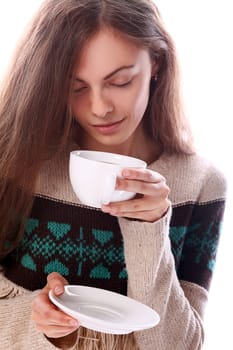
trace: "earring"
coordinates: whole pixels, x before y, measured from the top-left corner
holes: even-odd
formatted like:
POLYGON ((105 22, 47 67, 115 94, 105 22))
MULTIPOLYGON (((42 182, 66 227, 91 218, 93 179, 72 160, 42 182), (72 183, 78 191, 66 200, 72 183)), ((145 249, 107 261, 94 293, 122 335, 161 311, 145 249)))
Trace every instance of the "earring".
POLYGON ((153 80, 156 82, 157 82, 158 76, 157 74, 155 75, 153 80))

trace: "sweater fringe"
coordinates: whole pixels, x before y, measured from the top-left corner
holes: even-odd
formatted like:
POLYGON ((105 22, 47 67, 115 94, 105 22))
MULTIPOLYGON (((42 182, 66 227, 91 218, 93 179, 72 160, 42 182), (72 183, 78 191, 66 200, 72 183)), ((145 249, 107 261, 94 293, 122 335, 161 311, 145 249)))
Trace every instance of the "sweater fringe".
POLYGON ((137 347, 133 333, 121 335, 118 335, 102 333, 91 330, 84 327, 80 327, 78 331, 78 337, 76 345, 76 349, 95 350, 139 350, 139 348, 137 347))

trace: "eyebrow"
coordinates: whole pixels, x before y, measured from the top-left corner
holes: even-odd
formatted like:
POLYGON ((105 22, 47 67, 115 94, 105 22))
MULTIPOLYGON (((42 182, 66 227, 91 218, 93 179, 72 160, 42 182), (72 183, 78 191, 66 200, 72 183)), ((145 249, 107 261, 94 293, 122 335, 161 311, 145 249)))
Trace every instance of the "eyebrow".
MULTIPOLYGON (((131 65, 127 66, 122 66, 118 68, 112 72, 108 74, 108 75, 103 78, 103 80, 107 80, 119 72, 123 70, 131 69, 135 66, 134 65, 131 65)), ((75 77, 75 80, 81 82, 85 83, 85 81, 77 77, 75 77)))

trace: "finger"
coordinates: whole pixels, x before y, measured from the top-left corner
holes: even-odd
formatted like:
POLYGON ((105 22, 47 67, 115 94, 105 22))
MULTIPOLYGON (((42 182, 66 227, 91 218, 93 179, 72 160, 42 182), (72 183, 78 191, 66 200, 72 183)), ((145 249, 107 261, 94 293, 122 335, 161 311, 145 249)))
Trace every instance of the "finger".
MULTIPOLYGON (((133 212, 148 211, 153 210, 159 207, 160 206, 162 201, 158 199, 155 202, 155 198, 151 197, 140 197, 142 198, 138 198, 131 200, 111 203, 108 205, 103 206, 104 210, 106 207, 106 211, 109 210, 108 212, 112 215, 116 215, 121 214, 127 212, 133 212)), ((164 203, 164 198, 163 201, 164 203)))
POLYGON ((32 312, 32 319, 38 326, 40 323, 41 327, 43 325, 44 328, 52 326, 55 327, 76 328, 80 325, 79 324, 77 320, 68 316, 64 313, 63 312, 58 310, 57 311, 53 310, 55 311, 45 312, 39 313, 35 311, 32 312))
POLYGON ((67 285, 68 283, 66 279, 58 273, 57 272, 53 272, 47 276, 47 286, 49 290, 52 289, 53 293, 56 295, 60 295, 64 293, 64 285, 67 285))
POLYGON ((162 209, 167 207, 169 202, 168 202, 166 198, 161 198, 156 200, 152 197, 143 197, 141 198, 135 199, 130 201, 120 202, 116 204, 114 203, 110 204, 108 209, 111 210, 108 212, 112 215, 116 215, 116 216, 131 212, 133 213, 150 211, 154 211, 162 209))
POLYGON ((121 178, 117 179, 116 188, 118 190, 123 190, 125 191, 138 193, 151 196, 158 197, 162 196, 167 197, 169 193, 170 189, 169 188, 164 181, 162 181, 155 183, 148 182, 142 181, 138 181, 134 179, 133 180, 125 179, 119 179, 121 178))
POLYGON ((119 213, 114 215, 118 217, 123 217, 133 219, 141 220, 149 222, 154 222, 158 220, 164 216, 167 212, 170 205, 170 201, 168 200, 166 200, 166 204, 162 205, 161 206, 157 208, 152 210, 132 211, 127 211, 117 212, 119 213))
POLYGON ((31 317, 34 322, 37 323, 39 319, 43 319, 44 320, 44 324, 48 325, 52 323, 59 324, 67 324, 73 319, 69 316, 68 316, 54 305, 49 298, 48 294, 41 290, 40 294, 33 299, 31 304, 32 312, 31 317))
POLYGON ((57 310, 52 306, 49 308, 45 308, 41 307, 38 311, 38 309, 33 309, 32 311, 31 318, 34 322, 37 329, 46 334, 50 334, 52 333, 47 331, 49 330, 55 333, 57 330, 57 334, 65 335, 66 333, 70 333, 79 328, 79 324, 78 320, 72 318, 61 311, 57 309, 57 310))
POLYGON ((36 324, 36 329, 44 334, 48 337, 53 338, 60 338, 68 335, 72 333, 77 330, 77 327, 73 327, 57 326, 49 326, 45 328, 43 324, 36 324))
POLYGON ((33 312, 34 311, 35 311, 39 313, 43 312, 43 310, 46 310, 50 308, 54 310, 57 310, 57 308, 50 300, 47 294, 40 292, 40 294, 33 299, 31 304, 33 312))
POLYGON ((36 323, 39 319, 43 319, 45 324, 54 324, 63 325, 61 324, 72 325, 77 324, 77 320, 74 319, 66 314, 62 311, 57 308, 50 300, 47 295, 43 294, 39 294, 32 302, 32 319, 36 321, 36 323), (75 320, 75 322, 71 321, 75 320))
POLYGON ((127 168, 122 170, 122 177, 128 179, 133 179, 148 182, 156 183, 161 181, 165 181, 165 179, 161 174, 156 172, 149 169, 141 169, 127 168))

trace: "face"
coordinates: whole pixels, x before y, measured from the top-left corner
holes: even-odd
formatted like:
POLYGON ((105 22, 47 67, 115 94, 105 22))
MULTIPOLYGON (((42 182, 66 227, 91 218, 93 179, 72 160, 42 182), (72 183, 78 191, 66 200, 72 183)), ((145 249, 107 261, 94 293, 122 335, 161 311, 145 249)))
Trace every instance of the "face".
POLYGON ((85 46, 79 60, 75 74, 72 80, 71 110, 80 127, 80 134, 78 135, 82 148, 112 151, 119 150, 119 146, 123 154, 125 149, 130 149, 136 144, 143 141, 145 137, 141 122, 148 103, 150 83, 153 72, 152 63, 148 52, 145 48, 140 48, 123 36, 115 32, 105 29, 96 34, 85 46))

